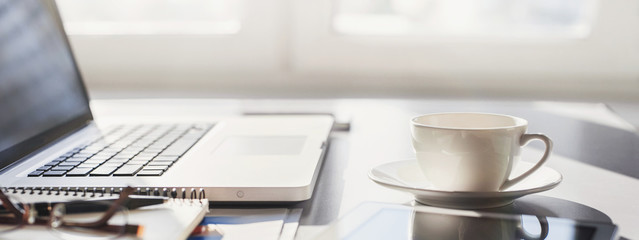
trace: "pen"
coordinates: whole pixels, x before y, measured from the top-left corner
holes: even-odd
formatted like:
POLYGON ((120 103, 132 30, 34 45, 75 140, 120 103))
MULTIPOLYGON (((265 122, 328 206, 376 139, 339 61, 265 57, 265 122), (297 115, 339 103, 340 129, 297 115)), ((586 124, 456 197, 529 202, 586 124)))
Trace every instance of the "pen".
MULTIPOLYGON (((96 199, 82 200, 75 202, 74 208, 66 208, 68 214, 79 213, 101 212, 107 210, 112 202, 118 199, 117 195, 116 197, 100 198, 96 199), (105 204, 95 204, 97 203, 107 203, 105 204)), ((161 204, 167 201, 170 198, 159 196, 149 196, 131 195, 123 205, 125 207, 130 210, 153 205, 161 204)), ((60 202, 40 202, 32 203, 31 206, 37 211, 39 216, 45 216, 50 214, 50 210, 54 205, 62 203, 68 203, 73 201, 62 201, 60 202)), ((0 214, 4 214, 9 212, 4 207, 0 205, 0 214)))

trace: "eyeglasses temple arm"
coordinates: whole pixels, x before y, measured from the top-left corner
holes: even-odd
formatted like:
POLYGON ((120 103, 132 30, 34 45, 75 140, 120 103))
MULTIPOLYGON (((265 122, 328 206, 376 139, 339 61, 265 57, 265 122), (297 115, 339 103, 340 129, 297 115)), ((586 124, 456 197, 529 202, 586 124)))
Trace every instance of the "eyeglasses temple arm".
POLYGON ((86 223, 64 223, 69 226, 88 227, 99 227, 107 225, 108 220, 111 219, 114 214, 117 213, 120 208, 125 205, 126 201, 128 201, 128 196, 133 193, 135 189, 131 187, 127 187, 120 192, 120 197, 114 201, 104 214, 103 214, 101 218, 94 222, 86 223))
POLYGON ((0 192, 0 200, 2 201, 2 205, 7 209, 13 214, 14 214, 17 219, 21 219, 23 217, 23 213, 15 207, 15 205, 9 199, 1 189, 0 192))

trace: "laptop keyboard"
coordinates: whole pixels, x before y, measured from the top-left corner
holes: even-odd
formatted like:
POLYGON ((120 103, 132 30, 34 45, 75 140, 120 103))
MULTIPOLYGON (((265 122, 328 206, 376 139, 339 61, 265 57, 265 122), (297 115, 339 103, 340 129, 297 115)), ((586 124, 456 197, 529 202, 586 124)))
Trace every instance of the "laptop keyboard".
POLYGON ((65 177, 88 176, 160 176, 178 161, 213 125, 209 124, 175 124, 173 125, 139 125, 133 126, 127 125, 115 126, 105 131, 105 135, 89 143, 79 146, 28 174, 29 177, 65 177))

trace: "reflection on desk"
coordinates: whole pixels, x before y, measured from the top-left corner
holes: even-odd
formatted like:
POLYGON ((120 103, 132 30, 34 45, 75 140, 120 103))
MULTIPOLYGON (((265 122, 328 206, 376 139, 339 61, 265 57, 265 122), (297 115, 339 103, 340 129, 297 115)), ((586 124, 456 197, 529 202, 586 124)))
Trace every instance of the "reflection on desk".
POLYGON ((449 240, 490 239, 499 240, 522 239, 551 239, 574 240, 609 240, 613 238, 617 227, 610 223, 577 221, 553 217, 526 215, 500 214, 463 210, 454 210, 421 206, 404 206, 369 202, 361 205, 335 223, 328 227, 326 231, 319 235, 318 239, 347 239, 351 240, 378 239, 428 239, 449 240))

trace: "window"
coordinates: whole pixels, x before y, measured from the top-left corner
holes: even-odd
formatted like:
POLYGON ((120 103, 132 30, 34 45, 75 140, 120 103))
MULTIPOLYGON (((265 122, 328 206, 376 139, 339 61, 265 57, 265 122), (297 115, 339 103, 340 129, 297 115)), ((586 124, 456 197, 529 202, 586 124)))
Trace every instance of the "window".
POLYGON ((333 26, 336 31, 342 34, 367 35, 430 35, 463 36, 514 37, 585 37, 589 32, 595 9, 593 0, 338 0, 336 8, 336 13, 333 20, 333 26))
POLYGON ((72 35, 124 35, 147 34, 234 34, 240 32, 241 22, 241 2, 237 0, 57 0, 63 18, 67 32, 72 35))
POLYGON ((639 1, 615 0, 58 0, 61 11, 81 68, 90 87, 156 89, 165 90, 184 89, 231 96, 235 93, 256 94, 286 94, 308 96, 360 93, 422 94, 436 92, 486 95, 493 94, 526 95, 531 96, 605 91, 610 95, 636 94, 639 75, 639 1))
POLYGON ((89 87, 121 88, 172 88, 181 87, 188 88, 188 84, 211 85, 218 87, 225 84, 237 74, 250 74, 268 72, 279 68, 281 63, 281 47, 280 38, 283 27, 281 16, 282 5, 279 0, 66 0, 57 0, 66 30, 83 74, 89 87))

